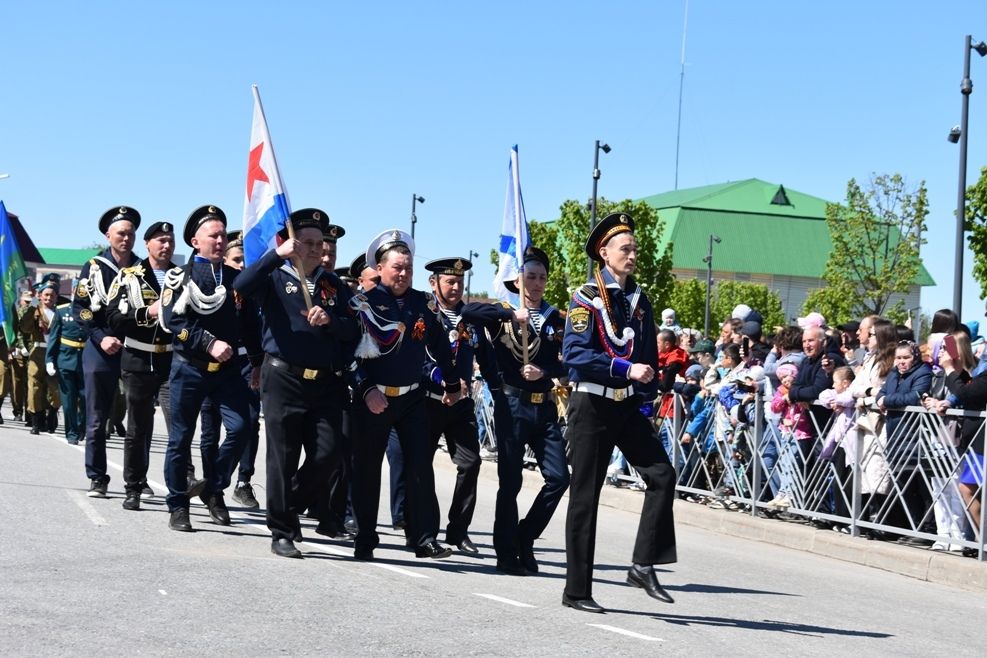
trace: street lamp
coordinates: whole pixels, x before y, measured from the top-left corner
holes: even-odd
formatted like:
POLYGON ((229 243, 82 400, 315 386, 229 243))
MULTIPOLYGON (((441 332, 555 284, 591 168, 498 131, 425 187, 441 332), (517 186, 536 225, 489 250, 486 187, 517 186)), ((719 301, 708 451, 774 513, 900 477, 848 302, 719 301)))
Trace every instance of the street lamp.
POLYGON ((2 173, 4 174, 0 174, 0 180, 6 179, 9 178, 10 175, 6 173, 2 173))
MULTIPOLYGON (((467 274, 467 284, 466 289, 467 297, 466 302, 469 303, 470 301, 471 289, 471 284, 473 273, 473 268, 471 267, 467 274)), ((475 263, 474 259, 479 258, 479 253, 471 250, 469 252, 469 257, 470 261, 475 263)))
POLYGON ((704 324, 704 337, 709 338, 710 334, 710 305, 711 299, 713 248, 714 243, 721 243, 721 238, 710 233, 709 240, 708 254, 702 260, 707 264, 707 273, 704 324))
POLYGON ((413 192, 412 199, 411 222, 411 236, 413 240, 415 236, 415 226, 417 222, 416 211, 416 203, 425 204, 425 198, 414 193, 413 192))
MULTIPOLYGON (((599 167, 599 154, 601 150, 608 155, 612 151, 611 147, 605 143, 601 144, 601 140, 595 140, 594 165, 592 174, 593 178, 593 185, 592 198, 590 203, 591 217, 589 229, 591 233, 597 223, 597 194, 598 184, 601 174, 599 167)), ((592 275, 593 259, 588 259, 588 277, 592 275)))
POLYGON ((947 139, 953 143, 959 142, 959 176, 957 201, 954 267, 954 286, 953 309, 958 315, 962 315, 962 289, 965 227, 965 207, 967 152, 969 99, 974 87, 970 75, 971 50, 975 50, 981 57, 987 56, 987 44, 983 41, 973 44, 971 35, 966 35, 964 50, 964 74, 961 84, 962 105, 960 125, 951 129, 947 139))

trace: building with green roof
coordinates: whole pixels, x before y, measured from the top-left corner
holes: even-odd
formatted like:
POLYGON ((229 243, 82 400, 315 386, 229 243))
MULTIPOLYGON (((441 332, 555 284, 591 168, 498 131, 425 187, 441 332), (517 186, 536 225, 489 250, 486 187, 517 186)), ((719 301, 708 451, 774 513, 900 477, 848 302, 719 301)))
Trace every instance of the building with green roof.
MULTIPOLYGON (((662 248, 670 242, 673 246, 673 271, 679 279, 706 278, 706 257, 711 233, 722 239, 714 248, 713 267, 714 281, 735 280, 764 284, 779 294, 786 317, 797 318, 809 291, 826 286, 822 278, 832 245, 825 219, 826 200, 788 189, 781 185, 752 179, 667 192, 640 199, 658 210, 665 225, 662 248)), ((929 273, 922 267, 909 293, 903 296, 907 310, 919 307, 921 287, 936 285, 929 273)))

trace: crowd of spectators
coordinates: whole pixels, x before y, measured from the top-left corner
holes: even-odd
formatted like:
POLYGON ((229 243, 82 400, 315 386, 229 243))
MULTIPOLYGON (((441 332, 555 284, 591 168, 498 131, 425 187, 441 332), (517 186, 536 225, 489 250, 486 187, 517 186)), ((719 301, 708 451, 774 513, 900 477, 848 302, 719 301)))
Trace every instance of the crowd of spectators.
MULTIPOLYGON (((831 328, 820 313, 810 313, 791 326, 764 328, 761 313, 740 304, 722 324, 715 343, 679 326, 673 308, 661 313, 658 374, 664 394, 654 405, 641 408, 659 424, 662 441, 679 473, 680 497, 716 508, 737 509, 757 500, 761 514, 803 522, 810 520, 841 532, 849 532, 854 471, 858 473, 861 498, 857 519, 875 526, 862 531, 869 538, 975 555, 974 551, 957 543, 979 539, 980 502, 983 497, 984 419, 976 415, 945 414, 950 408, 981 412, 987 409, 987 351, 977 323, 963 324, 952 310, 936 312, 928 338, 919 345, 911 328, 874 315, 831 328), (760 477, 754 482, 751 465, 757 458, 760 477), (921 535, 936 535, 934 543, 921 535)), ((616 450, 607 473, 609 483, 632 487, 636 479, 616 450)))

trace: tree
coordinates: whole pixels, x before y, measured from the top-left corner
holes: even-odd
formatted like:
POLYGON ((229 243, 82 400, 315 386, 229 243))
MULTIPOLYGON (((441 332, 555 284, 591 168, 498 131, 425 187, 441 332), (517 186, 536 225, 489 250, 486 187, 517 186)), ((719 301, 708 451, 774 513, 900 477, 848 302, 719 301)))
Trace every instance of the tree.
MULTIPOLYGON (((572 291, 587 280, 587 257, 584 249, 590 222, 590 214, 585 205, 575 200, 567 200, 560 207, 560 218, 549 225, 531 221, 529 228, 533 244, 545 250, 551 258, 551 270, 545 296, 550 303, 560 308, 567 308, 572 291)), ((670 244, 659 254, 659 246, 665 225, 659 218, 657 210, 645 203, 627 199, 619 202, 597 199, 598 219, 617 211, 626 213, 634 219, 638 253, 635 279, 656 307, 662 308, 670 298, 674 279, 671 273, 672 253, 670 244)))
POLYGON ((872 176, 866 191, 853 178, 848 182, 846 204, 827 204, 826 219, 832 245, 823 277, 827 284, 826 288, 812 292, 803 307, 803 312, 820 311, 832 325, 872 314, 882 315, 899 321, 906 316, 903 300, 891 305, 893 295, 907 293, 920 271, 919 249, 928 211, 927 194, 923 180, 914 190, 910 190, 901 174, 872 176))
MULTIPOLYGON (((734 307, 739 304, 745 304, 762 314, 764 332, 770 335, 774 326, 782 326, 786 324, 782 309, 782 303, 779 295, 763 284, 735 281, 726 281, 714 284, 710 306, 711 324, 711 333, 715 336, 718 332, 720 323, 730 316, 734 307)), ((705 320, 705 304, 706 288, 704 280, 697 279, 675 280, 668 306, 675 310, 678 323, 683 327, 703 329, 705 320)))
POLYGON ((981 169, 981 174, 977 182, 966 190, 966 229, 968 233, 968 243, 973 255, 973 276, 980 285, 980 298, 984 299, 987 295, 987 165, 981 169))

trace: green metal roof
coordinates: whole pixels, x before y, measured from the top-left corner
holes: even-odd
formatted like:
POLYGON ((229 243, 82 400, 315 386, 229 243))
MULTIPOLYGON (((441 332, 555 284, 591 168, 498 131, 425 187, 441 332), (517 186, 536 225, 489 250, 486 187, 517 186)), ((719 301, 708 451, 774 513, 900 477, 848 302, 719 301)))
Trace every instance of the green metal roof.
MULTIPOLYGON (((822 278, 831 245, 825 218, 826 200, 784 188, 785 204, 771 203, 779 194, 781 186, 756 179, 673 191, 640 199, 659 210, 660 217, 666 224, 661 247, 673 242, 673 267, 680 269, 703 269, 710 233, 719 236, 723 241, 714 247, 714 269, 720 271, 822 278)), ((914 283, 923 286, 936 285, 923 265, 914 283)))
POLYGON ((39 252, 46 263, 52 265, 66 265, 82 267, 89 259, 98 254, 100 250, 95 248, 81 249, 47 248, 39 248, 39 252))

